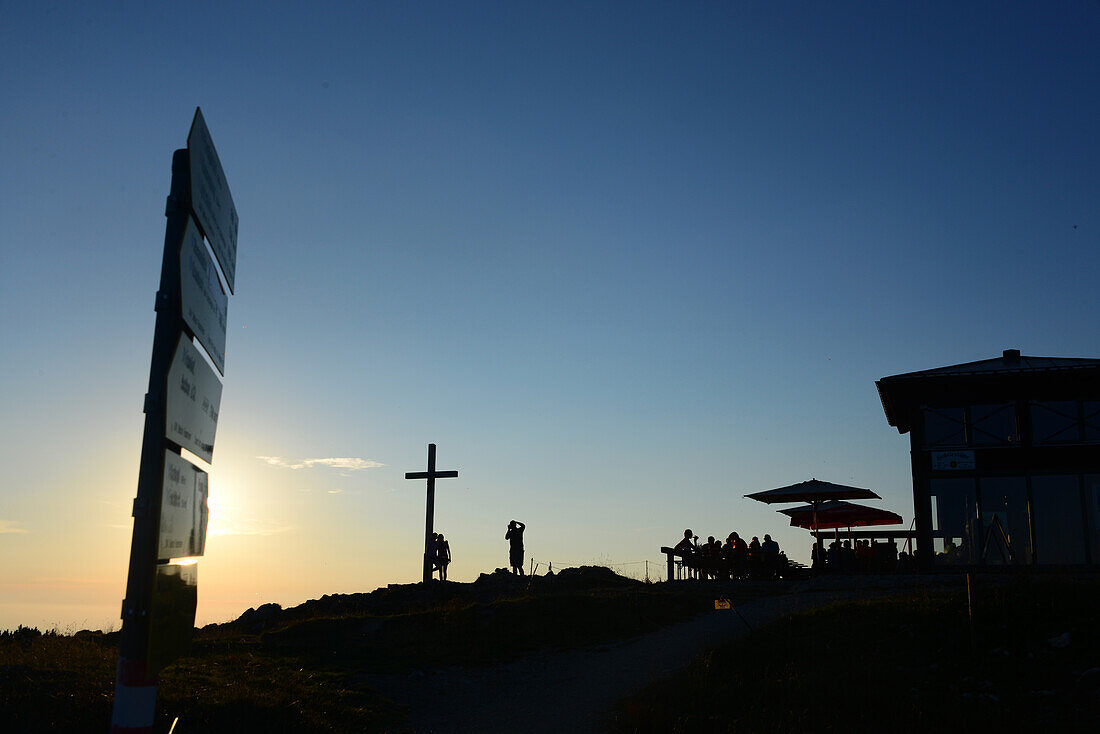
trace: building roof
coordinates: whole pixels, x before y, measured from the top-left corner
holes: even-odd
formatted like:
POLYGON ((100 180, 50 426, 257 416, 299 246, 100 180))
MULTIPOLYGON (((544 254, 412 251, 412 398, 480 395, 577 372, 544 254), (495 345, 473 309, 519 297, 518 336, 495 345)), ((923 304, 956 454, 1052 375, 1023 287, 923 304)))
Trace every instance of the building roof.
POLYGON ((884 377, 875 383, 889 424, 898 428, 900 434, 909 431, 908 416, 903 414, 904 398, 938 385, 965 382, 987 378, 1037 378, 1076 374, 1082 376, 1093 372, 1100 378, 1100 359, 1026 356, 1020 354, 1019 350, 1011 349, 1003 351, 1001 357, 884 377))

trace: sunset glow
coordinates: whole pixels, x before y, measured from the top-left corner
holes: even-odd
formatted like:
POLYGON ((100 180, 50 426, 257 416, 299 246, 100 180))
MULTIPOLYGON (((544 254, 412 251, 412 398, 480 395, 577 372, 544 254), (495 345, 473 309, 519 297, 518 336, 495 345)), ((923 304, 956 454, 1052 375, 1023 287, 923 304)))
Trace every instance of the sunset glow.
POLYGON ((526 522, 527 562, 544 568, 599 563, 636 578, 660 576, 664 547, 691 528, 700 536, 772 536, 793 560, 809 562, 810 535, 744 494, 817 477, 876 490, 885 509, 913 521, 910 443, 886 423, 874 381, 887 375, 980 359, 1017 347, 1027 354, 1097 357, 1100 202, 1100 15, 1094 2, 1005 6, 675 3, 359 4, 253 10, 203 2, 184 14, 157 4, 10 4, 0 25, 1 137, 10 143, 0 178, 0 309, 3 499, 0 503, 0 626, 118 627, 126 580, 173 151, 185 146, 196 107, 202 106, 240 217, 236 286, 226 314, 225 374, 212 463, 184 456, 209 475, 209 537, 199 565, 198 623, 227 620, 268 601, 285 605, 421 579, 426 487, 403 473, 424 470, 426 445, 438 444, 440 466, 461 472, 437 488, 434 525, 451 543, 450 580, 468 582, 509 564, 508 521, 526 522))

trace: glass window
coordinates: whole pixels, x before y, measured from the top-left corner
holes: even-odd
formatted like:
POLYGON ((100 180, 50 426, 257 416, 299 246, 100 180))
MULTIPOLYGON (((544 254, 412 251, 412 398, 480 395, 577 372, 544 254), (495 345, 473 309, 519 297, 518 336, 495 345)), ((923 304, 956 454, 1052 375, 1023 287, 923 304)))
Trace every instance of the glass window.
POLYGON ((924 407, 925 445, 931 447, 951 447, 967 445, 965 426, 965 412, 963 408, 930 408, 924 407))
POLYGON ((1035 444, 1077 442, 1079 438, 1078 405, 1075 401, 1036 401, 1031 403, 1031 414, 1033 439, 1035 444))
POLYGON ((1091 551, 1091 562, 1095 565, 1100 565, 1100 474, 1085 475, 1086 514, 1091 551))
POLYGON ((980 479, 981 535, 980 559, 989 564, 1031 564, 1031 544, 1028 516, 1026 482, 1024 477, 992 477, 980 479))
POLYGON ((1083 404, 1083 426, 1084 440, 1090 442, 1095 442, 1100 441, 1100 401, 1085 401, 1083 404))
POLYGON ((1035 540, 1038 562, 1042 564, 1080 564, 1086 562, 1084 525, 1081 515, 1081 499, 1078 475, 1032 476, 1032 496, 1036 536, 1035 540))
POLYGON ((978 446, 1006 445, 1014 443, 1017 439, 1017 432, 1014 403, 991 405, 975 405, 970 408, 971 416, 971 444, 978 446))
POLYGON ((978 558, 977 516, 975 486, 974 480, 969 478, 945 479, 930 479, 930 487, 935 555, 933 560, 939 565, 976 563, 978 558))

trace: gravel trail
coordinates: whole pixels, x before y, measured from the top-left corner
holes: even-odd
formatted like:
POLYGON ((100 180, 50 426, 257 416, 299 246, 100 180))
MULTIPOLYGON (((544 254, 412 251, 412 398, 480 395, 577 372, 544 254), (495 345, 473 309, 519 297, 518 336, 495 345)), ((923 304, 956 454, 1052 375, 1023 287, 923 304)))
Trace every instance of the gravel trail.
POLYGON ((455 667, 398 675, 364 674, 357 679, 387 697, 409 708, 408 728, 417 734, 455 734, 502 731, 521 731, 527 734, 546 732, 600 733, 616 702, 654 681, 689 664, 694 658, 723 643, 748 633, 747 624, 755 629, 789 613, 811 609, 835 601, 843 601, 900 591, 895 585, 880 588, 811 590, 755 599, 736 606, 744 621, 732 610, 710 612, 649 634, 614 643, 563 651, 540 652, 514 661, 476 668, 455 667))

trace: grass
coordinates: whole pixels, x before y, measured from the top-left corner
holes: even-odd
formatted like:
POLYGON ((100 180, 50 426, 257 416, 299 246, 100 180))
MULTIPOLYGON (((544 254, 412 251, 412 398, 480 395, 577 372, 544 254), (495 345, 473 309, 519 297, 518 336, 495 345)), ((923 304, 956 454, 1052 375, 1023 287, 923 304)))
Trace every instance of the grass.
POLYGON ((22 627, 12 632, 0 632, 0 717, 7 732, 79 731, 94 720, 102 728, 110 719, 114 670, 117 660, 117 648, 105 643, 103 634, 79 633, 73 636, 22 627))
MULTIPOLYGON (((1024 581, 1009 584, 982 582, 975 596, 976 646, 972 655, 965 592, 926 593, 833 606, 781 620, 736 643, 716 650, 686 670, 623 702, 613 725, 615 732, 849 731, 1088 730, 1100 716, 1100 671, 1085 673, 1100 664, 1100 585, 1096 582, 1024 581)), ((176 732, 400 732, 404 712, 354 681, 359 671, 401 672, 452 665, 478 665, 513 659, 540 649, 599 644, 641 634, 713 608, 714 588, 699 585, 649 586, 606 575, 572 579, 563 573, 552 585, 491 578, 492 583, 394 587, 367 594, 328 597, 254 619, 204 628, 196 636, 191 655, 161 673, 156 731, 166 732, 177 715, 180 719, 176 732)), ((5 732, 103 731, 110 718, 118 634, 80 632, 73 636, 23 629, 0 634, 0 718, 5 732)))
POLYGON ((976 633, 972 652, 965 591, 914 595, 837 605, 783 619, 748 637, 716 650, 680 673, 649 687, 620 705, 612 730, 618 733, 849 731, 1092 731, 1100 717, 1100 586, 1094 582, 1022 580, 1007 585, 979 584, 975 591, 974 614, 976 633))
MULTIPOLYGON (((367 594, 325 598, 274 614, 257 626, 234 623, 207 627, 197 633, 190 654, 161 673, 158 692, 156 732, 167 732, 176 715, 181 719, 175 732, 401 732, 402 710, 354 682, 354 673, 366 670, 394 672, 456 664, 473 665, 513 659, 535 650, 607 642, 646 632, 699 613, 711 603, 706 596, 686 595, 630 581, 605 573, 560 574, 557 583, 532 584, 502 577, 485 584, 451 584, 429 588, 412 585, 367 594)), ((0 719, 6 732, 103 731, 111 717, 118 634, 84 633, 69 635, 25 629, 0 634, 0 719)))
MULTIPOLYGON (((196 645, 200 656, 183 659, 162 673, 158 688, 157 731, 167 731, 176 715, 180 715, 184 726, 176 731, 231 732, 254 731, 301 731, 305 732, 386 731, 401 719, 397 712, 368 693, 341 684, 336 674, 306 669, 294 661, 265 655, 236 645, 228 651, 213 651, 200 639, 196 645)), ((69 636, 23 628, 13 633, 0 633, 0 714, 5 732, 105 731, 111 716, 115 667, 117 663, 117 635, 86 633, 69 636)))

